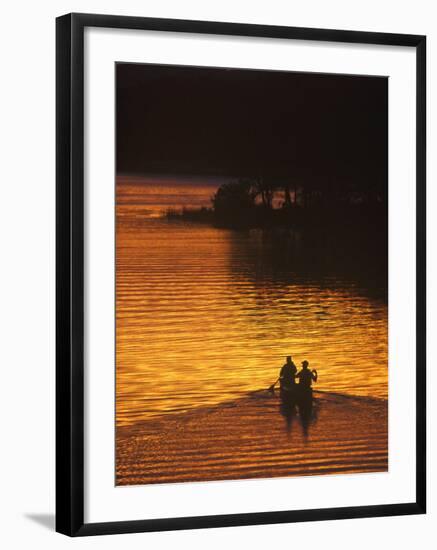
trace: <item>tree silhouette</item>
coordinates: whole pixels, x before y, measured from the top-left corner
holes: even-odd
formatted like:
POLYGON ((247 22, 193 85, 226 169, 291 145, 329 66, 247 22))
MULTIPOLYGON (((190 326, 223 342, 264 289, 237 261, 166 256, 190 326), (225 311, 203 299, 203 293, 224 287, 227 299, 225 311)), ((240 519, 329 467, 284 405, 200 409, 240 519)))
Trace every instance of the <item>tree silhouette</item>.
POLYGON ((237 216, 248 212, 254 207, 256 194, 253 183, 250 179, 240 179, 227 183, 220 186, 212 199, 214 210, 219 216, 231 217, 237 215, 237 216))

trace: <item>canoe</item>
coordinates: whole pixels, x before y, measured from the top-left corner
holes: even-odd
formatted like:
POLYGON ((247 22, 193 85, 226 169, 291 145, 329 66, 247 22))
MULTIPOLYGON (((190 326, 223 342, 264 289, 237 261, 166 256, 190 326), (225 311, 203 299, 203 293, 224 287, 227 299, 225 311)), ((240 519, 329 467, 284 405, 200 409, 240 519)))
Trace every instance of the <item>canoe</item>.
POLYGON ((281 387, 280 390, 280 397, 283 402, 288 403, 295 403, 297 399, 298 396, 297 385, 293 387, 281 387))
POLYGON ((313 395, 312 388, 300 388, 298 383, 294 387, 284 387, 280 388, 280 397, 283 402, 289 404, 300 404, 304 405, 312 403, 313 395))

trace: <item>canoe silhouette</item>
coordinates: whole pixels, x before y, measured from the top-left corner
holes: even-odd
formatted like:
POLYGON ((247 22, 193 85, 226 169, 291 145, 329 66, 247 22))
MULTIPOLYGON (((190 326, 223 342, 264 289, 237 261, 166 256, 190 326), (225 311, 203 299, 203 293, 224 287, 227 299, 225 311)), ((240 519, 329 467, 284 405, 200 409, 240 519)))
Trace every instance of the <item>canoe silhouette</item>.
POLYGON ((293 405, 293 404, 304 405, 308 405, 312 403, 313 399, 313 391, 311 387, 303 387, 299 384, 296 384, 292 386, 284 386, 280 388, 280 397, 283 403, 293 405))

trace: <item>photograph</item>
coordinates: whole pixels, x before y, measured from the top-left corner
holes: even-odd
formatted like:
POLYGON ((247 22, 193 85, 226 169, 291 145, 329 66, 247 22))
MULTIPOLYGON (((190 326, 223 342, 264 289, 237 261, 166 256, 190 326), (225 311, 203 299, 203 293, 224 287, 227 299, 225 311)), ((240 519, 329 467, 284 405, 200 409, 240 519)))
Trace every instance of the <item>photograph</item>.
POLYGON ((116 62, 115 68, 116 167, 115 196, 115 486, 379 473, 389 471, 388 434, 389 375, 388 368, 388 77, 379 76, 116 62))
POLYGON ((378 550, 385 542, 397 550, 431 549, 437 525, 437 475, 429 476, 429 465, 437 462, 437 404, 432 397, 437 386, 437 340, 431 337, 437 326, 437 248, 432 239, 437 233, 437 185, 425 185, 437 175, 437 135, 437 109, 431 108, 437 81, 437 29, 435 2, 420 0, 412 6, 389 0, 379 3, 312 0, 305 2, 208 2, 202 0, 30 2, 8 2, 3 10, 2 107, 3 154, 1 309, 4 314, 2 350, 2 537, 5 549, 84 550, 218 550, 265 550, 275 545, 324 550, 378 550))

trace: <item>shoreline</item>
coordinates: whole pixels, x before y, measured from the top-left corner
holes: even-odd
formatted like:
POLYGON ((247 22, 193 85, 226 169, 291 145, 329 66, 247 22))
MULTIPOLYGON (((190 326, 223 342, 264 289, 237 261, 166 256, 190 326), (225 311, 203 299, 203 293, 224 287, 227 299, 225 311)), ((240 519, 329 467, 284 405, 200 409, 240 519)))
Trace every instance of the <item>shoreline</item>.
POLYGON ((363 227, 372 234, 388 233, 387 219, 387 207, 386 203, 368 204, 346 204, 328 202, 306 207, 294 205, 286 208, 275 208, 267 209, 258 204, 240 211, 233 209, 226 211, 218 211, 212 206, 169 208, 161 213, 162 218, 171 221, 189 222, 209 225, 220 228, 241 230, 256 229, 291 229, 305 231, 311 234, 317 233, 317 227, 324 227, 324 231, 329 230, 333 235, 347 237, 343 231, 352 232, 354 240, 363 234, 363 227))

